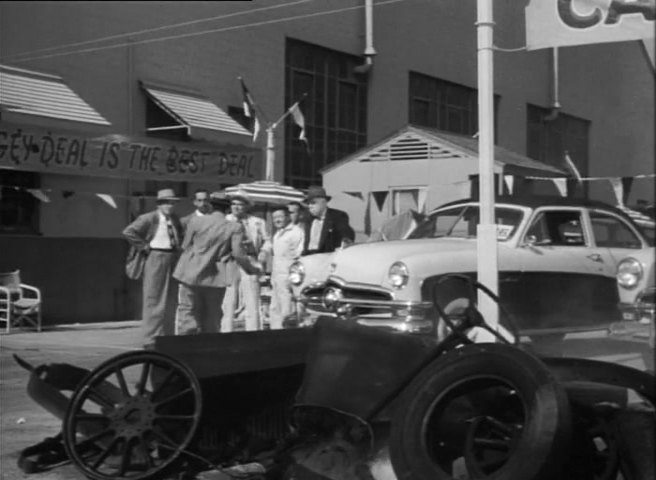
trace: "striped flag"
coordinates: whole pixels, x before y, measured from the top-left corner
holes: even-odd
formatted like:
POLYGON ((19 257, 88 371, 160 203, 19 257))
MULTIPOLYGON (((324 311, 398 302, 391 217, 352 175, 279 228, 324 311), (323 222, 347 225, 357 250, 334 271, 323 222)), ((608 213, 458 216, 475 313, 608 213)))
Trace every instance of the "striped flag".
POLYGON ((305 119, 303 114, 299 106, 299 102, 296 102, 289 110, 292 116, 294 121, 301 129, 301 131, 298 138, 304 142, 309 151, 309 144, 305 134, 305 119))
POLYGON ((239 79, 241 84, 243 100, 242 99, 243 105, 244 115, 249 118, 253 120, 253 136, 252 140, 255 142, 259 133, 260 129, 260 125, 258 117, 256 111, 255 107, 255 103, 250 92, 246 86, 242 78, 240 76, 239 79))

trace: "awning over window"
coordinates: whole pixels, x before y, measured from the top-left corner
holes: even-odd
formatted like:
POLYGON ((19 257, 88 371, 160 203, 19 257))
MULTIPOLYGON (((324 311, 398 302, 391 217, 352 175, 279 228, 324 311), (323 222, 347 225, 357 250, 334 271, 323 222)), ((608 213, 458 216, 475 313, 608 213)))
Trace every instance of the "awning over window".
POLYGON ((219 107, 199 94, 195 93, 178 92, 168 88, 145 82, 141 82, 142 87, 148 96, 174 119, 181 124, 189 127, 220 131, 250 136, 251 133, 234 120, 219 107))
POLYGON ((16 113, 51 117, 66 120, 104 125, 111 125, 108 121, 65 84, 61 77, 0 65, 0 106, 2 110, 16 113))

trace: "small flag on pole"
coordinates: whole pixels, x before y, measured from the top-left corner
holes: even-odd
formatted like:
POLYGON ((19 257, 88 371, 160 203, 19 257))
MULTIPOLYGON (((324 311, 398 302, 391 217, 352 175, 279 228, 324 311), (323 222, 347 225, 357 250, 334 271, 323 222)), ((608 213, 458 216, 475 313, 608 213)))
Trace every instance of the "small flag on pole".
POLYGON ((42 202, 46 203, 50 203, 50 198, 46 195, 44 191, 40 189, 26 189, 30 194, 42 202))
POLYGON ((568 152, 566 150, 565 154, 565 158, 566 164, 570 171, 572 172, 576 179, 578 183, 582 183, 582 178, 577 168, 574 163, 571 159, 568 152))
POLYGON ((241 84, 243 99, 243 105, 244 115, 249 118, 253 120, 253 136, 252 140, 255 142, 259 133, 260 129, 260 125, 258 117, 256 113, 255 104, 251 95, 242 78, 240 76, 239 79, 241 84))
POLYGON ((114 199, 111 195, 98 193, 96 195, 102 200, 113 208, 117 209, 117 204, 116 204, 114 199))
POLYGON ((304 142, 309 150, 309 144, 307 139, 305 135, 305 121, 304 116, 299 106, 299 102, 296 102, 289 110, 292 116, 294 121, 301 129, 301 131, 298 138, 304 142))

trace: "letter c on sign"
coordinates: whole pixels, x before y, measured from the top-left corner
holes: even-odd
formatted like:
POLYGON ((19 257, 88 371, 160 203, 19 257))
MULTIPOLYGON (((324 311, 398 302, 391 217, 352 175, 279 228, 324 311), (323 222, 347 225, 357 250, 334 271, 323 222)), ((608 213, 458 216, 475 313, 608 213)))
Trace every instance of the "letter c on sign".
POLYGON ((558 12, 561 20, 567 25, 573 28, 582 29, 591 27, 599 23, 603 18, 602 12, 599 8, 595 8, 593 12, 589 15, 579 15, 574 9, 573 4, 574 0, 556 0, 558 3, 558 12))

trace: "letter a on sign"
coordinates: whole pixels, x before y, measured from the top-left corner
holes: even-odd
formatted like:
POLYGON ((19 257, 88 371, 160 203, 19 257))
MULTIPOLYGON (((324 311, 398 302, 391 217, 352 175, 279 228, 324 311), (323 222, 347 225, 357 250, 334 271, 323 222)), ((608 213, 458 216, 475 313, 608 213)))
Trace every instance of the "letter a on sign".
POLYGON ((654 39, 656 0, 531 0, 525 10, 527 39, 527 50, 565 46, 650 39, 653 44, 654 39))

